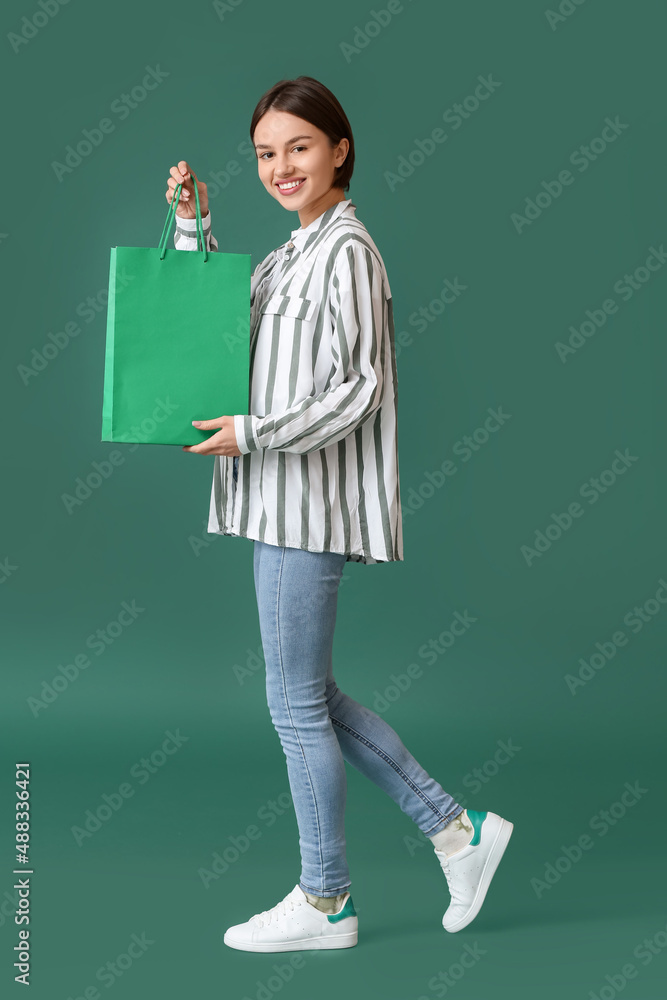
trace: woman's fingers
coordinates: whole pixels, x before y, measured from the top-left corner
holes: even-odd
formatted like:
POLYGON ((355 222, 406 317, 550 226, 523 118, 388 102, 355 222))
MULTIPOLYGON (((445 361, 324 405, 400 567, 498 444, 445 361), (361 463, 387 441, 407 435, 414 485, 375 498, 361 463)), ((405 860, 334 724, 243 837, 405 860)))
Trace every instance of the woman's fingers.
POLYGON ((182 217, 191 218, 195 217, 195 209, 190 209, 190 203, 194 201, 194 185, 196 178, 187 161, 182 160, 170 168, 170 176, 167 183, 166 199, 171 206, 177 185, 182 185, 176 210, 176 214, 182 217), (185 211, 180 211, 182 204, 185 211))
MULTIPOLYGON (((170 204, 173 198, 178 182, 172 177, 170 177, 167 182, 166 198, 170 204)), ((190 193, 184 186, 181 191, 180 197, 188 201, 190 193)))
POLYGON ((194 177, 185 160, 180 162, 178 166, 172 166, 170 170, 170 177, 167 182, 169 187, 173 189, 178 184, 183 184, 183 191, 193 191, 194 177))
POLYGON ((192 423, 196 425, 200 429, 205 430, 209 429, 220 428, 230 419, 229 416, 225 415, 220 417, 203 420, 193 420, 192 423))
POLYGON ((187 161, 181 160, 177 165, 170 168, 170 176, 167 182, 166 200, 171 205, 177 184, 182 186, 175 214, 191 219, 196 217, 196 207, 195 182, 197 186, 202 217, 206 216, 209 210, 208 206, 207 185, 203 182, 199 182, 187 161), (182 205, 184 210, 180 211, 182 205))
POLYGON ((170 172, 171 176, 175 179, 176 183, 180 183, 184 181, 191 184, 193 175, 186 160, 180 160, 177 166, 172 166, 170 172))

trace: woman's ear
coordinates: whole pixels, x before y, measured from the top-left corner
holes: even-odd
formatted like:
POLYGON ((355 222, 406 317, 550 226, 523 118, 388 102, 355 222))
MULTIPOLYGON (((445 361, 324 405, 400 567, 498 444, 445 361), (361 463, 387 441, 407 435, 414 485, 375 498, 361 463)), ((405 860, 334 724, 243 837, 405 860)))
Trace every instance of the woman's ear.
POLYGON ((336 150, 336 155, 335 166, 341 166, 345 160, 349 149, 349 140, 343 137, 340 141, 336 150))

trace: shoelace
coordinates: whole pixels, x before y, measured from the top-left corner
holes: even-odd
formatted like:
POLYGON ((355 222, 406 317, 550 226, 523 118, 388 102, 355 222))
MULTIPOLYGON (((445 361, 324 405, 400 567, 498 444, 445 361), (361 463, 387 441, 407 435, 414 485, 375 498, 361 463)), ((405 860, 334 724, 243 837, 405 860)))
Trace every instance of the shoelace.
POLYGON ((270 925, 272 917, 282 913, 282 915, 286 915, 288 905, 291 912, 296 907, 293 900, 284 899, 273 907, 269 909, 256 914, 253 918, 257 923, 260 928, 265 923, 270 925))
POLYGON ((453 873, 449 863, 449 858, 438 857, 447 881, 452 902, 455 902, 457 897, 456 890, 456 884, 453 878, 453 873))

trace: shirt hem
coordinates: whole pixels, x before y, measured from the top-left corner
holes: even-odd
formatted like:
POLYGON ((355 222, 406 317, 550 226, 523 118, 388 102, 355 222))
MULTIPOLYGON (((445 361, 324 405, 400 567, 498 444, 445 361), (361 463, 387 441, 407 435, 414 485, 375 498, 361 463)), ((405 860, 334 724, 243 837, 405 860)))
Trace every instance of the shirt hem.
MULTIPOLYGON (((370 553, 342 550, 330 548, 324 550, 288 540, 285 540, 284 547, 297 548, 312 552, 329 552, 346 555, 348 560, 370 565, 388 562, 399 562, 404 561, 403 557, 389 558, 380 558, 370 553)), ((256 535, 232 530, 208 527, 206 532, 213 534, 247 538, 251 540, 263 541, 267 543, 276 545, 281 544, 267 538, 261 539, 256 535)))

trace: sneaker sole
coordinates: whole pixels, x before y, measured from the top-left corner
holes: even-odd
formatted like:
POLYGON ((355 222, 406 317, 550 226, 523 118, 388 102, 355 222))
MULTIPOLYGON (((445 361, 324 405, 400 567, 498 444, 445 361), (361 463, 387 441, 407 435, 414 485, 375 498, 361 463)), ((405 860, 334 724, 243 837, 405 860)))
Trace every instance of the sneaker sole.
POLYGON ((226 932, 223 938, 223 942, 230 947, 240 950, 256 952, 283 952, 301 950, 324 950, 354 947, 358 942, 358 930, 342 935, 331 936, 273 943, 267 942, 248 942, 236 941, 228 938, 226 932))
POLYGON ((485 898, 493 877, 507 846, 513 831, 513 824, 506 820, 502 819, 493 844, 490 850, 482 872, 478 889, 470 909, 467 914, 452 926, 444 928, 450 933, 455 933, 468 925, 477 916, 485 898))

